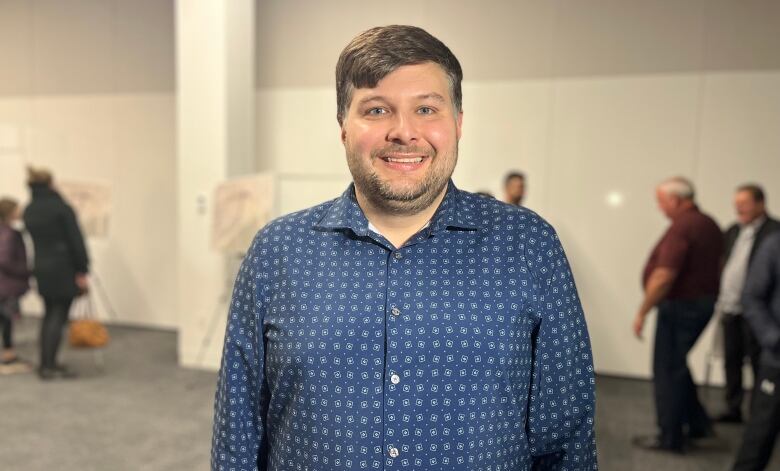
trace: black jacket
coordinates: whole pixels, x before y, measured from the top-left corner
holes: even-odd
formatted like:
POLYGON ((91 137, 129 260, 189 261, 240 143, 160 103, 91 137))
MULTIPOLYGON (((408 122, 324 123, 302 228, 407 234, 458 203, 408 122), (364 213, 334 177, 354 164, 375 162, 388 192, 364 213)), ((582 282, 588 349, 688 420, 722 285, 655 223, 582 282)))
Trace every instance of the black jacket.
POLYGON ((757 338, 762 349, 762 361, 774 367, 780 367, 780 232, 776 232, 767 238, 758 251, 753 265, 749 270, 743 291, 742 302, 744 309, 744 314, 757 338))
MULTIPOLYGON (((749 258, 748 267, 752 264, 756 252, 767 236, 776 231, 780 230, 780 221, 767 216, 766 220, 757 231, 755 237, 749 258)), ((725 250, 724 255, 725 256, 724 263, 728 260, 731 254, 732 250, 740 231, 740 225, 736 223, 727 229, 724 235, 725 250)))
POLYGON ((85 244, 73 210, 56 191, 44 185, 31 185, 32 200, 25 210, 23 219, 27 230, 32 238, 34 247, 34 264, 33 273, 36 279, 38 291, 43 298, 73 298, 80 292, 75 282, 76 273, 87 273, 89 262, 85 244))

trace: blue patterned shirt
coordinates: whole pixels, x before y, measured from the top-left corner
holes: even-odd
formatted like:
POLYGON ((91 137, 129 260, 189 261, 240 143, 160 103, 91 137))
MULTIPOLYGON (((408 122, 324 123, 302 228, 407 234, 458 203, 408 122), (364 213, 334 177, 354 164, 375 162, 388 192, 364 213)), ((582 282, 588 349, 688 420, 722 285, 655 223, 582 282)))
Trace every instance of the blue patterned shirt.
POLYGON ((459 190, 450 182, 445 198, 428 225, 398 249, 371 229, 355 198, 352 185, 340 198, 275 220, 258 233, 238 273, 232 297, 216 397, 211 466, 213 470, 322 471, 338 470, 493 471, 597 469, 594 429, 594 379, 589 336, 569 265, 554 229, 534 212, 459 190))

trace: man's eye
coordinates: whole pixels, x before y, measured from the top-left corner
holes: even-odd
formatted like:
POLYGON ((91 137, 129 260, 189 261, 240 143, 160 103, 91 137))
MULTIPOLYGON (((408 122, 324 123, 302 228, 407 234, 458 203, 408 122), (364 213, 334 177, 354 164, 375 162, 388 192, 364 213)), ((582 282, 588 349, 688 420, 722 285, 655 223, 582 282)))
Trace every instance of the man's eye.
POLYGON ((430 107, 425 106, 420 108, 419 107, 418 112, 420 114, 432 114, 436 111, 434 109, 430 107))
POLYGON ((366 114, 373 116, 376 116, 384 114, 387 112, 384 108, 380 108, 379 107, 375 108, 368 109, 366 114))

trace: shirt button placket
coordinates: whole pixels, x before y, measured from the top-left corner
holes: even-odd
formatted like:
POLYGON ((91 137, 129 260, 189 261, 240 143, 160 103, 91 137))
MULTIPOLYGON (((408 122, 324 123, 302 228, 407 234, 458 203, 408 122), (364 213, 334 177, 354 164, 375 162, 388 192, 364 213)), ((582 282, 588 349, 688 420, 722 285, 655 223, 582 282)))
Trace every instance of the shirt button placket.
POLYGON ((397 458, 400 454, 400 447, 397 441, 401 438, 398 433, 397 422, 390 421, 388 417, 398 416, 401 397, 401 389, 397 387, 402 381, 397 358, 402 354, 403 338, 403 331, 401 330, 402 310, 398 303, 402 300, 401 295, 398 290, 402 283, 403 273, 403 254, 399 251, 395 251, 389 254, 388 269, 388 284, 389 289, 386 300, 388 308, 386 322, 387 347, 385 360, 386 378, 385 403, 385 448, 388 459, 387 466, 391 465, 390 459, 397 458))

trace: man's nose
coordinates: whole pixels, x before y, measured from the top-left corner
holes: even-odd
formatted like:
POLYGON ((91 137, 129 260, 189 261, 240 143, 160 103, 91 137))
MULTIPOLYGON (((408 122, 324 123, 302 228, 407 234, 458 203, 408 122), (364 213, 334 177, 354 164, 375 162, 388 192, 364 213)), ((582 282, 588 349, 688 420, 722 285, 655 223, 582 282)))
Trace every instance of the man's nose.
POLYGON ((419 132, 413 115, 402 113, 396 113, 393 117, 391 124, 386 137, 387 141, 398 144, 407 145, 416 143, 419 138, 419 132))

